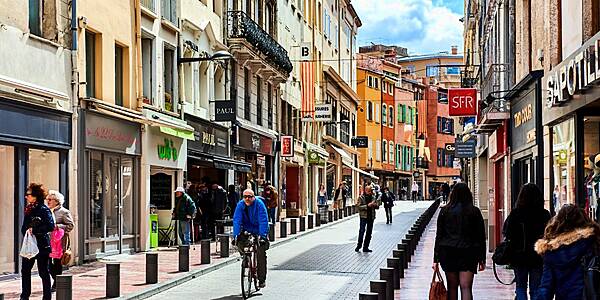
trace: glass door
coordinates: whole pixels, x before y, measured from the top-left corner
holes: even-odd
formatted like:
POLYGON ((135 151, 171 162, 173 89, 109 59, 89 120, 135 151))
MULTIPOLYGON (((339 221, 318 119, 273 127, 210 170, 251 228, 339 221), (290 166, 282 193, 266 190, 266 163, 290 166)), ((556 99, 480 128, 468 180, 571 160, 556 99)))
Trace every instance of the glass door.
POLYGON ((106 237, 105 252, 108 254, 121 253, 121 214, 122 208, 120 188, 120 183, 121 179, 120 172, 120 162, 118 156, 105 155, 104 164, 106 177, 105 178, 105 188, 106 192, 105 203, 105 217, 106 225, 105 229, 106 237))

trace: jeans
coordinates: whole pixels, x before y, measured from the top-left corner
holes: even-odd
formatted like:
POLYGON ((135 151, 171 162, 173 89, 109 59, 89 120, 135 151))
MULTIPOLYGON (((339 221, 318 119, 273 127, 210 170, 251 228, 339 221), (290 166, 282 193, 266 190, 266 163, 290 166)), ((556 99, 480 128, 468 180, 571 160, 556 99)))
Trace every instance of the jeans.
POLYGON ((412 198, 413 202, 416 202, 417 200, 417 196, 418 192, 414 191, 412 193, 412 198))
POLYGON ((385 209, 387 221, 386 223, 392 223, 392 207, 385 207, 385 209))
POLYGON ((275 221, 276 209, 278 208, 274 207, 272 208, 268 208, 268 214, 269 222, 271 222, 273 224, 277 223, 275 221))
POLYGON ((50 266, 49 268, 50 274, 53 280, 53 282, 52 286, 55 287, 56 283, 56 276, 58 275, 62 275, 63 267, 61 261, 61 259, 54 258, 50 258, 49 260, 50 266))
MULTIPOLYGON (((268 241, 265 243, 261 243, 257 248, 257 254, 256 258, 257 262, 257 276, 259 282, 265 282, 267 274, 267 258, 266 251, 269 247, 269 243, 268 241)), ((240 235, 238 238, 237 244, 239 252, 243 255, 243 251, 241 249, 247 247, 247 239, 240 235)))
POLYGON ((179 220, 178 223, 178 232, 180 240, 182 245, 190 245, 190 221, 183 221, 179 220))
POLYGON ((515 275, 516 285, 516 300, 527 300, 527 284, 529 280, 529 291, 530 299, 536 299, 536 295, 540 284, 542 273, 542 268, 515 267, 514 271, 515 275))
POLYGON ((358 249, 362 247, 364 249, 362 250, 369 249, 370 242, 372 235, 373 226, 374 220, 369 220, 365 218, 360 218, 360 226, 358 240, 357 246, 356 248, 358 249), (366 237, 365 234, 365 228, 366 230, 366 237), (364 244, 363 241, 363 236, 364 238, 364 244))
POLYGON ((322 196, 319 196, 318 199, 318 203, 319 205, 323 205, 327 204, 326 201, 326 197, 322 196))
POLYGON ((22 285, 22 291, 20 299, 29 299, 31 292, 31 271, 35 262, 37 261, 38 273, 42 280, 43 290, 43 300, 51 300, 52 297, 51 292, 51 279, 49 271, 49 253, 41 254, 41 253, 31 259, 22 258, 22 264, 21 269, 22 277, 21 281, 22 285))

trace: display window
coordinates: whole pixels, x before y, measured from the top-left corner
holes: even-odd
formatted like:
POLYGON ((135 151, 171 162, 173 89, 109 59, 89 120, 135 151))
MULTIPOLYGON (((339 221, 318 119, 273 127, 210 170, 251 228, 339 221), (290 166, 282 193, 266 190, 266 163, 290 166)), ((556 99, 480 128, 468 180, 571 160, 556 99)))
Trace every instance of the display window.
POLYGON ((59 183, 60 179, 59 174, 59 152, 35 149, 29 149, 29 161, 28 166, 29 182, 42 183, 48 190, 59 190, 59 183))
POLYGON ((598 219, 598 200, 600 197, 600 117, 597 116, 593 117, 584 117, 583 120, 583 142, 584 148, 583 158, 584 174, 584 181, 585 187, 584 192, 586 203, 586 208, 590 215, 594 219, 598 219))
POLYGON ((553 179, 554 185, 553 196, 553 208, 560 208, 563 204, 576 204, 576 190, 575 186, 576 170, 575 139, 575 123, 573 117, 552 127, 553 143, 552 142, 553 167, 553 179))
POLYGON ((0 179, 0 199, 2 199, 2 204, 3 208, 0 212, 0 239, 3 245, 0 248, 0 275, 5 274, 10 274, 15 272, 15 256, 14 241, 15 219, 14 214, 15 210, 15 206, 20 199, 14 199, 14 188, 15 183, 14 172, 14 147, 8 146, 0 145, 0 179))

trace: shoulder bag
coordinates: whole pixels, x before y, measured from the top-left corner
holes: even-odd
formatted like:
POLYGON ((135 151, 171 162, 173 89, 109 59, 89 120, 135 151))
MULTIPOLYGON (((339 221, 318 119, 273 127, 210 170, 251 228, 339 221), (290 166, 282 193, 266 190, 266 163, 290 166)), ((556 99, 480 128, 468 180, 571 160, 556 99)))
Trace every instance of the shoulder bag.
POLYGON ((436 264, 436 266, 434 270, 433 276, 430 287, 429 296, 429 300, 446 300, 447 298, 447 291, 445 287, 444 281, 440 273, 439 268, 439 264, 436 264))
POLYGON ((70 242, 70 238, 67 232, 66 234, 67 238, 67 243, 62 255, 61 260, 61 264, 64 266, 68 265, 70 263, 72 256, 72 254, 70 242))
POLYGON ((584 299, 589 300, 600 300, 600 257, 596 249, 592 254, 584 256, 582 260, 583 267, 584 273, 584 299))

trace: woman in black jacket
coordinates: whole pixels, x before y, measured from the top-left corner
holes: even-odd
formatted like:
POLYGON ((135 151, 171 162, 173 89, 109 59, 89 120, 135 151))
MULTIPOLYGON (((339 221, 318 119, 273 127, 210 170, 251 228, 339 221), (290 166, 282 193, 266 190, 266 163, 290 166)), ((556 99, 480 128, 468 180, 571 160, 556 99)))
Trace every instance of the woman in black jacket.
POLYGON ((509 215, 504 224, 503 233, 514 255, 511 260, 511 265, 514 269, 516 284, 516 300, 527 300, 527 284, 529 280, 529 291, 530 299, 535 299, 536 297, 542 274, 543 261, 541 256, 535 252, 534 247, 535 242, 543 236, 545 227, 551 217, 550 213, 544 207, 544 203, 543 196, 539 188, 534 183, 528 183, 522 187, 517 199, 516 206, 509 215))
POLYGON ((449 198, 449 204, 441 208, 438 218, 434 252, 434 270, 440 264, 446 275, 448 286, 448 300, 458 299, 458 288, 460 288, 462 300, 472 300, 472 286, 475 273, 485 270, 486 250, 486 241, 484 221, 480 210, 473 205, 473 196, 467 185, 463 183, 457 183, 451 192, 449 198))
POLYGON ((51 210, 43 203, 47 195, 47 191, 42 184, 31 183, 28 187, 26 193, 26 204, 24 212, 24 219, 21 227, 21 231, 24 236, 26 232, 30 232, 35 236, 39 253, 34 257, 30 259, 23 257, 21 269, 22 277, 22 291, 20 299, 29 299, 31 292, 31 271, 35 262, 37 262, 38 273, 42 280, 43 288, 43 300, 51 300, 51 282, 49 270, 49 256, 51 252, 50 237, 50 232, 54 231, 55 225, 51 210))

